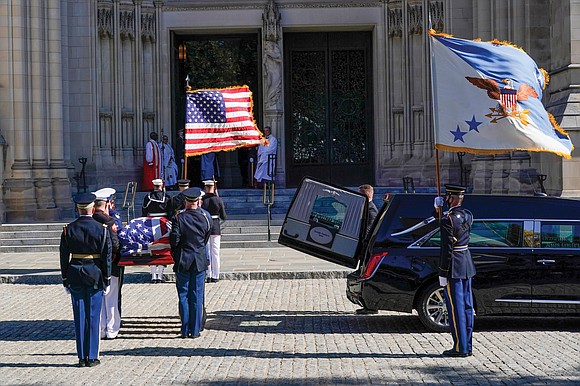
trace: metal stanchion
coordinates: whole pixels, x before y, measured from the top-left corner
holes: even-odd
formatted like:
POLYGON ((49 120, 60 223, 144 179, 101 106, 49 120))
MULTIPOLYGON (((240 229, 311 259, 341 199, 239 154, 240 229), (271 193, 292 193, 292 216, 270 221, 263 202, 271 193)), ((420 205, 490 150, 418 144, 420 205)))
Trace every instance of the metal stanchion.
POLYGON ((267 164, 267 174, 271 179, 268 181, 264 181, 263 190, 263 203, 267 206, 268 226, 268 241, 271 241, 271 207, 274 203, 275 197, 275 187, 276 161, 276 154, 269 154, 267 164))
POLYGON ((86 194, 87 189, 86 178, 85 167, 87 162, 87 158, 86 157, 82 157, 77 160, 80 162, 82 166, 79 177, 79 180, 82 180, 83 186, 82 184, 83 192, 85 192, 86 194))
POLYGON ((413 178, 408 176, 404 176, 406 177, 403 177, 403 184, 405 194, 410 192, 415 193, 415 190, 413 178))
POLYGON ((124 195, 122 208, 127 210, 127 223, 129 223, 133 217, 135 219, 135 213, 134 202, 137 186, 137 182, 132 181, 127 183, 126 188, 124 195), (132 213, 132 218, 131 216, 132 213))

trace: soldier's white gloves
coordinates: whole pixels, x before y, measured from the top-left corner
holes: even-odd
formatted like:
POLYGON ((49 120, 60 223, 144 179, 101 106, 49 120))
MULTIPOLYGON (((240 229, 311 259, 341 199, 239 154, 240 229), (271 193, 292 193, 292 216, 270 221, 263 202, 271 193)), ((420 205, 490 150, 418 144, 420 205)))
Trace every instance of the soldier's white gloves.
POLYGON ((434 206, 436 210, 438 207, 442 207, 444 203, 444 198, 440 196, 436 197, 435 196, 434 202, 434 206))
POLYGON ((439 283, 441 287, 445 287, 448 283, 448 282, 447 278, 439 276, 439 283))
POLYGON ((106 295, 110 292, 110 285, 108 286, 106 286, 103 291, 103 294, 106 295))
POLYGON ((68 287, 64 287, 65 293, 68 295, 70 295, 70 289, 68 287))

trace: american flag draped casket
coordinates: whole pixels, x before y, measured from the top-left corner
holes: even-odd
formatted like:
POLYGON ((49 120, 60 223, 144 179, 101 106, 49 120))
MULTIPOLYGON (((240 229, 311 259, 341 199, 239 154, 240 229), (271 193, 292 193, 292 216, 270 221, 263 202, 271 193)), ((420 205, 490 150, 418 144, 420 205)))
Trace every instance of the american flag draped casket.
POLYGON ((174 262, 171 256, 169 237, 171 230, 171 221, 164 217, 140 217, 132 220, 124 227, 118 231, 118 236, 120 243, 120 259, 118 264, 122 266, 141 265, 164 265, 173 264, 174 262))

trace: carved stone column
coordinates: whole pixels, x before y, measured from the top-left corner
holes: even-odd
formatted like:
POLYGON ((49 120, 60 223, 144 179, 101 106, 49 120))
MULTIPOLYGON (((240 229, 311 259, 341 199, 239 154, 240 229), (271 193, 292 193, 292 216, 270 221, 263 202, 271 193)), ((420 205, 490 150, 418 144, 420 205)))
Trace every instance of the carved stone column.
POLYGON ((270 126, 274 135, 278 140, 276 178, 276 183, 283 187, 285 186, 285 136, 283 114, 284 114, 283 105, 283 53, 281 23, 281 15, 277 5, 274 0, 269 0, 264 9, 262 17, 263 21, 262 38, 262 52, 264 76, 263 82, 264 108, 264 121, 266 126, 270 126))
POLYGON ((4 175, 5 161, 4 154, 6 143, 4 138, 0 133, 0 224, 4 223, 6 218, 6 210, 3 199, 3 191, 2 184, 4 180, 4 175))
POLYGON ((11 76, 7 82, 11 95, 3 96, 2 100, 11 107, 6 126, 6 131, 11 147, 6 161, 11 167, 11 172, 3 184, 3 200, 6 208, 5 217, 8 222, 22 222, 38 220, 57 220, 66 214, 70 201, 70 188, 64 156, 63 103, 63 85, 61 56, 61 3, 34 0, 24 5, 20 2, 11 2, 11 17, 5 31, 11 54, 3 57, 0 67, 11 68, 11 76))

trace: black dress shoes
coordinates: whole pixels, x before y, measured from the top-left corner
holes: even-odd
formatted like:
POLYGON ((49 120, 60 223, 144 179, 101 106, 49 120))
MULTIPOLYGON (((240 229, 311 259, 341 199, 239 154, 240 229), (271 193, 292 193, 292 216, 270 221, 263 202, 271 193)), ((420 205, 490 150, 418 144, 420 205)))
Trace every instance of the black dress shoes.
POLYGON ((356 310, 356 314, 363 315, 371 315, 378 314, 378 310, 365 308, 361 308, 356 310))
POLYGON ((99 359, 88 359, 86 362, 86 366, 89 367, 94 367, 100 364, 101 363, 99 359))
POLYGON ((85 367, 86 365, 86 361, 83 359, 79 359, 78 366, 79 367, 85 367))
POLYGON ((472 352, 469 352, 465 353, 456 351, 453 349, 449 349, 451 350, 445 350, 442 354, 443 356, 450 357, 467 357, 472 356, 472 352))

